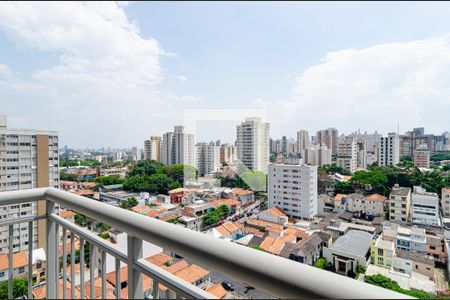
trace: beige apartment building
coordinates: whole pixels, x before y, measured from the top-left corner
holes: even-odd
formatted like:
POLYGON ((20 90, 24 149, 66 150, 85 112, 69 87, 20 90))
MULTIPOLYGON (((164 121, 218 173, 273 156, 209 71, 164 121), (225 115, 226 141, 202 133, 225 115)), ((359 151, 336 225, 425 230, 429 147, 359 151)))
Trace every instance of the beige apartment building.
MULTIPOLYGON (((59 188, 59 160, 58 133, 53 131, 48 131, 28 129, 13 129, 7 128, 6 116, 0 116, 0 192, 46 187, 52 187, 59 188)), ((46 210, 44 201, 34 203, 25 203, 13 205, 0 206, 0 220, 5 221, 16 218, 21 218, 33 215, 41 214, 45 214, 46 210)), ((13 230, 13 251, 18 252, 28 249, 28 222, 14 225, 13 230)), ((46 236, 45 220, 34 222, 33 248, 45 248, 46 236)), ((4 226, 0 228, 0 254, 8 252, 9 235, 8 226, 4 226)))

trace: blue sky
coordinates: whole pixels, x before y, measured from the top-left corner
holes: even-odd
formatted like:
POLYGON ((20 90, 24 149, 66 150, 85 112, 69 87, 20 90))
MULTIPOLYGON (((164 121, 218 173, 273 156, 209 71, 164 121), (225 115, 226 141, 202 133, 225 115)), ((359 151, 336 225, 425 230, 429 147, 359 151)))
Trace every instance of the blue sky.
MULTIPOLYGON (((315 2, 196 2, 66 3, 21 3, 3 2, 0 6, 0 111, 8 115, 10 127, 32 127, 59 131, 62 143, 77 147, 120 146, 142 146, 142 141, 152 135, 160 135, 182 121, 183 108, 199 108, 266 109, 272 137, 293 136, 298 129, 308 129, 312 135, 316 130, 333 126, 347 134, 357 129, 384 132, 395 131, 399 122, 401 133, 412 127, 423 126, 430 132, 440 133, 448 129, 450 65, 450 7, 448 3, 400 2, 395 3, 315 2)), ((197 131, 197 141, 213 140, 233 141, 235 127, 213 122, 197 131)))

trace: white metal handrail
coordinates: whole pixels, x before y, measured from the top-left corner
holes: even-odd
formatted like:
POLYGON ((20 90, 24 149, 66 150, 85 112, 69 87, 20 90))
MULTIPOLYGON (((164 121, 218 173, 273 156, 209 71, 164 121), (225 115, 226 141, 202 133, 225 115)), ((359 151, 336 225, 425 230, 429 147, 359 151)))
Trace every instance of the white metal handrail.
MULTIPOLYGON (((72 232, 101 250, 116 257, 116 263, 123 260, 130 265, 128 279, 129 298, 142 298, 142 273, 154 279, 153 287, 157 297, 158 282, 167 286, 186 298, 200 298, 208 293, 198 288, 193 288, 185 282, 170 276, 163 270, 155 267, 141 260, 142 241, 145 240, 184 256, 198 263, 209 267, 262 289, 280 298, 381 298, 385 299, 410 298, 406 295, 398 293, 313 267, 212 237, 204 234, 151 218, 73 194, 52 188, 39 189, 0 193, 0 205, 47 199, 47 232, 48 257, 47 288, 48 296, 54 295, 56 282, 55 273, 56 265, 51 257, 56 257, 57 253, 53 253, 56 237, 55 225, 57 225, 72 232), (100 238, 53 214, 54 202, 116 228, 128 234, 128 252, 126 256, 116 251, 100 238)), ((91 280, 91 294, 93 289, 93 280, 91 280)), ((120 284, 116 279, 116 287, 120 284)))

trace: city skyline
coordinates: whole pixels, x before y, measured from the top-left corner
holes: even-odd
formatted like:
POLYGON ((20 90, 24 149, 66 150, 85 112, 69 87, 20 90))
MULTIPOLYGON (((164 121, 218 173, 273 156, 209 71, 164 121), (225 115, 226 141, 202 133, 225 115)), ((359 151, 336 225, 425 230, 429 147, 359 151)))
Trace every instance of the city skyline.
MULTIPOLYGON (((383 3, 328 3, 259 3, 255 6, 247 3, 129 3, 72 3, 68 5, 39 3, 31 4, 16 4, 5 2, 0 5, 0 98, 2 102, 2 114, 8 115, 10 128, 42 128, 59 131, 62 145, 77 147, 138 146, 151 135, 160 135, 175 125, 182 125, 183 110, 193 108, 267 109, 272 137, 295 136, 296 130, 305 129, 311 133, 331 126, 347 134, 358 130, 385 134, 399 130, 400 134, 413 127, 425 127, 427 131, 439 134, 447 130, 445 113, 450 107, 448 86, 450 22, 446 17, 450 9, 442 3, 393 3, 387 10, 383 3)), ((211 135, 224 127, 212 125, 198 136, 198 141, 209 141, 211 135)), ((235 127, 231 127, 228 136, 234 136, 235 127)))

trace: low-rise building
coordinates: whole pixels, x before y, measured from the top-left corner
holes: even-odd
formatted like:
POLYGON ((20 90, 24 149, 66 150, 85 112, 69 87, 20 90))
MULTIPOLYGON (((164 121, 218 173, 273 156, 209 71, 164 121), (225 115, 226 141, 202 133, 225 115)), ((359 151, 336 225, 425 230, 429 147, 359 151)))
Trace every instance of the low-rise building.
POLYGON ((362 215, 366 215, 379 216, 383 215, 386 201, 386 197, 378 194, 373 194, 366 196, 359 194, 354 193, 347 196, 347 208, 349 212, 356 212, 362 215))
POLYGON ((389 197, 389 221, 401 224, 405 224, 411 221, 411 204, 412 200, 411 189, 408 187, 401 187, 397 184, 393 187, 389 197))
POLYGON ((288 218, 282 209, 276 206, 261 212, 257 215, 257 219, 262 220, 269 222, 276 223, 281 225, 285 225, 288 221, 288 218))
POLYGON ((440 214, 439 199, 438 195, 436 193, 428 192, 420 186, 414 186, 412 197, 412 223, 420 225, 426 225, 441 226, 442 222, 440 214))
POLYGON ((328 247, 331 243, 331 235, 325 232, 321 231, 322 232, 316 232, 311 235, 305 239, 299 241, 295 244, 287 244, 283 249, 280 254, 280 256, 296 261, 310 265, 313 265, 318 258, 322 257, 323 253, 323 247, 328 247))
POLYGON ((450 218, 450 188, 444 188, 442 189, 441 198, 441 205, 444 217, 446 218, 450 218))
POLYGON ((236 197, 242 204, 244 204, 255 201, 254 200, 254 193, 253 191, 240 188, 233 188, 231 191, 231 192, 235 198, 236 197))
POLYGON ((371 242, 371 262, 375 265, 381 267, 387 268, 391 268, 393 264, 393 259, 395 255, 395 243, 392 241, 384 240, 381 235, 377 237, 375 235, 371 242))
POLYGON ((118 176, 123 179, 126 178, 127 175, 129 171, 130 170, 126 167, 122 167, 124 168, 101 168, 100 171, 100 176, 118 176))
POLYGON ((401 273, 410 274, 414 272, 427 276, 432 280, 434 280, 434 258, 415 251, 408 251, 400 249, 397 249, 393 262, 394 263, 393 268, 396 271, 401 273))
POLYGON ((370 256, 371 239, 373 235, 367 232, 356 230, 350 230, 345 235, 340 237, 329 247, 325 247, 323 251, 323 255, 326 259, 329 262, 333 265, 336 272, 347 276, 351 272, 356 274, 358 265, 365 267, 367 266, 370 256))

